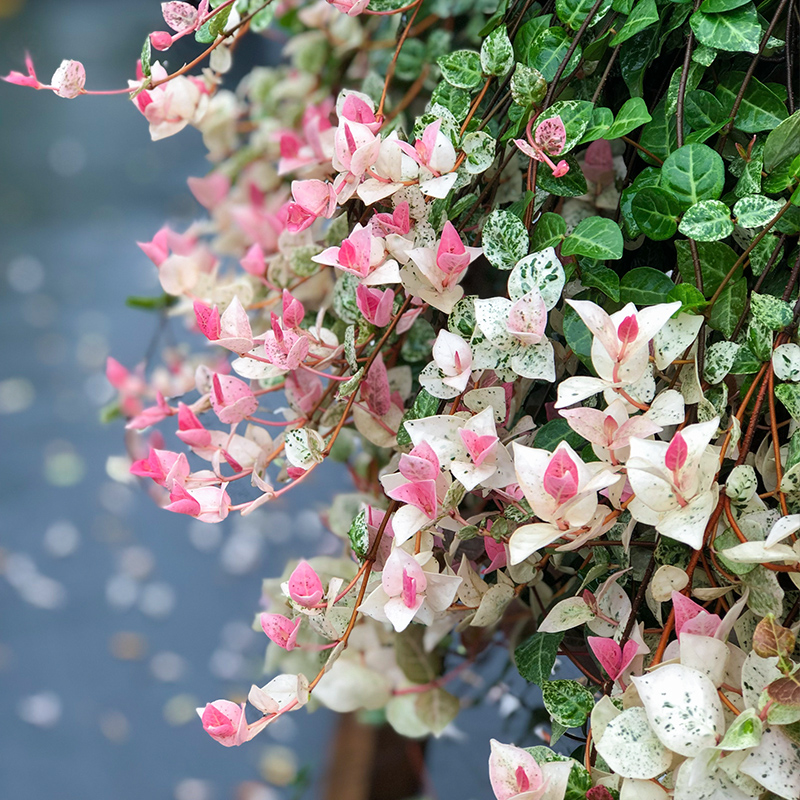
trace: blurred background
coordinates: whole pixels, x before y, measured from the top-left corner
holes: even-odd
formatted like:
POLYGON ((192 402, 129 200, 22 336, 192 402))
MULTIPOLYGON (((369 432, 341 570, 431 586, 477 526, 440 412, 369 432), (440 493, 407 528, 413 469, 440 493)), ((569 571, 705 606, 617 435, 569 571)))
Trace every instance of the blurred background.
MULTIPOLYGON (((159 294, 154 268, 134 242, 150 239, 166 219, 180 231, 202 212, 185 187, 186 177, 208 171, 200 135, 190 127, 176 137, 152 144, 145 121, 125 96, 63 100, 51 94, 0 83, 0 565, 0 794, 3 798, 86 800, 263 800, 335 797, 324 778, 331 759, 346 757, 332 748, 347 730, 326 710, 288 715, 248 746, 228 749, 215 744, 201 728, 194 709, 208 701, 245 692, 260 676, 266 641, 249 627, 259 599, 261 578, 279 575, 288 559, 338 546, 315 514, 347 480, 334 469, 309 482, 284 505, 218 525, 205 525, 157 509, 139 485, 113 481, 113 457, 123 453, 121 423, 101 425, 98 412, 113 396, 103 372, 108 354, 130 367, 140 361, 158 326, 155 317, 125 307, 126 296, 159 294)), ((31 51, 40 79, 47 81, 63 57, 84 62, 90 89, 124 87, 147 32, 163 27, 159 3, 100 0, 0 0, 0 73, 22 69, 25 50, 31 51)), ((463 800, 491 797, 486 768, 489 736, 534 745, 509 715, 519 703, 512 693, 487 690, 504 670, 501 657, 483 683, 455 688, 472 705, 427 752, 431 773, 424 769, 418 749, 415 769, 428 797, 463 800)), ((277 45, 251 36, 237 54, 239 75, 254 63, 275 62, 277 45)), ((195 54, 191 43, 170 53, 174 66, 195 54)))

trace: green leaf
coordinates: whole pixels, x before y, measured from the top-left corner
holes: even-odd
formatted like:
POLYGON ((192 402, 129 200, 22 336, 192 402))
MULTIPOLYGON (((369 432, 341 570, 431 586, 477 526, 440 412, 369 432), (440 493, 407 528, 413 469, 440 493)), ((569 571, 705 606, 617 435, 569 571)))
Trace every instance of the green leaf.
POLYGON ((699 10, 706 14, 714 14, 732 10, 747 4, 751 0, 703 0, 699 10))
POLYGON ((142 72, 145 77, 151 77, 151 54, 152 52, 150 36, 148 35, 145 40, 141 53, 141 60, 142 72))
POLYGON ((553 452, 560 442, 565 441, 575 450, 579 450, 586 444, 586 440, 574 431, 569 425, 566 419, 558 418, 549 421, 539 428, 537 432, 534 440, 536 448, 553 452))
MULTIPOLYGON (((594 5, 594 0, 556 0, 556 12, 559 18, 565 25, 573 30, 577 31, 585 20, 594 5)), ((592 23, 593 24, 601 20, 611 6, 611 0, 604 0, 595 14, 592 23)))
POLYGON ((720 100, 708 91, 698 90, 687 92, 685 100, 685 120, 693 130, 701 130, 725 122, 727 115, 720 100))
POLYGON ((618 274, 611 269, 604 266, 586 264, 581 266, 581 282, 588 288, 597 288, 617 303, 620 298, 620 280, 618 274))
POLYGON ((483 74, 490 76, 504 76, 514 67, 514 56, 513 47, 507 33, 506 25, 501 25, 489 34, 483 41, 480 53, 480 60, 483 74))
POLYGON ((698 41, 706 46, 729 52, 746 52, 754 54, 758 52, 762 33, 754 3, 750 2, 744 6, 722 13, 708 14, 698 11, 693 14, 690 20, 691 27, 698 41))
POLYGON ((771 295, 753 292, 750 297, 752 313, 755 319, 768 329, 774 331, 779 331, 792 323, 793 315, 793 305, 771 295))
POLYGON ((572 234, 567 237, 562 244, 561 251, 562 255, 580 255, 600 260, 612 259, 616 260, 622 257, 624 244, 622 234, 618 224, 612 220, 602 217, 594 216, 583 219, 576 227, 572 234))
POLYGON ((723 290, 716 301, 711 311, 708 321, 710 327, 721 332, 727 337, 731 336, 744 310, 747 297, 747 281, 742 277, 737 280, 730 281, 723 290))
POLYGON ((148 311, 160 311, 175 305, 178 301, 177 297, 163 293, 162 295, 153 297, 139 296, 128 296, 125 302, 126 306, 136 309, 148 311))
POLYGON ((688 209, 681 220, 679 231, 686 236, 699 241, 709 242, 723 239, 732 234, 734 226, 730 216, 730 209, 723 202, 716 200, 706 200, 695 204, 688 209))
MULTIPOLYGON (((640 145, 663 162, 677 146, 677 122, 675 114, 666 114, 666 100, 662 100, 652 111, 652 120, 643 129, 639 141, 640 145)), ((658 164, 655 160, 645 153, 640 153, 640 157, 649 164, 658 164)))
POLYGON ((532 243, 531 247, 534 252, 542 250, 548 247, 555 246, 562 241, 566 234, 566 223, 561 215, 551 212, 545 212, 538 220, 532 239, 532 243))
POLYGON ((631 213, 641 232, 654 241, 661 241, 669 239, 676 233, 681 209, 680 205, 669 192, 657 187, 645 187, 634 194, 631 203, 631 213))
POLYGON ((718 199, 724 186, 725 170, 722 158, 716 151, 704 144, 689 144, 683 146, 667 157, 662 168, 662 188, 672 193, 678 201, 687 207, 703 200, 718 199))
MULTIPOLYGON (((580 361, 592 369, 591 354, 591 349, 593 338, 588 328, 571 306, 565 305, 564 309, 563 330, 567 344, 580 361)), ((552 424, 548 421, 547 425, 552 424)))
POLYGON ((477 52, 466 50, 458 50, 441 57, 437 61, 445 81, 455 87, 465 89, 473 89, 481 83, 482 79, 481 57, 477 52))
POLYGON ((702 312, 707 303, 703 295, 694 285, 686 283, 682 283, 672 287, 667 296, 667 301, 672 301, 679 300, 682 304, 681 312, 697 314, 702 312))
POLYGON ((419 625, 411 625, 394 637, 396 661, 406 678, 416 684, 425 684, 432 681, 441 674, 442 659, 440 651, 427 652, 422 641, 426 629, 419 625))
POLYGON ((767 224, 781 209, 784 205, 780 201, 771 199, 761 195, 752 195, 741 198, 734 206, 733 212, 738 224, 745 228, 756 228, 767 224))
MULTIPOLYGON (((763 83, 753 77, 748 84, 743 96, 734 124, 735 128, 746 133, 755 133, 776 128, 788 115, 783 101, 769 90, 763 83)), ((715 93, 722 103, 727 115, 729 115, 745 77, 745 73, 738 71, 729 71, 721 74, 715 93)))
POLYGON ((641 31, 659 21, 659 15, 655 0, 640 0, 633 9, 622 28, 611 41, 611 46, 614 47, 626 41, 641 31))
POLYGON ((800 154, 800 111, 793 114, 782 122, 773 130, 768 135, 765 143, 763 155, 764 161, 764 168, 766 172, 771 172, 780 164, 800 154))
POLYGON ((565 159, 569 165, 569 172, 560 178, 553 177, 553 172, 546 164, 540 163, 537 172, 537 188, 550 194, 562 197, 580 197, 588 191, 586 180, 574 154, 568 154, 565 159))
POLYGON ((482 239, 484 254, 493 266, 502 270, 509 270, 528 253, 528 235, 524 225, 520 219, 508 211, 496 210, 489 215, 483 228, 482 239))
POLYGON ((621 45, 619 63, 623 79, 630 91, 631 96, 642 96, 645 72, 659 52, 659 24, 648 27, 636 34, 621 45))
POLYGON ((441 688, 434 688, 419 695, 415 701, 414 708, 419 718, 437 737, 457 715, 460 708, 459 700, 453 695, 441 688))
POLYGON ((458 122, 463 122, 467 115, 471 104, 471 99, 470 94, 467 90, 456 87, 443 80, 437 86, 432 93, 431 100, 432 105, 439 105, 450 111, 458 122))
POLYGON ((517 60, 530 66, 529 55, 532 45, 536 38, 547 29, 551 19, 551 15, 541 15, 533 18, 524 23, 520 28, 514 39, 514 48, 517 60))
POLYGON ((366 555, 369 548, 369 539, 366 512, 366 510, 361 510, 353 520, 349 530, 348 535, 351 547, 354 553, 359 559, 363 559, 366 555))
POLYGON ((614 120, 613 112, 609 109, 605 107, 595 107, 592 111, 589 123, 578 144, 588 143, 605 137, 614 120))
POLYGON ((514 658, 518 671, 525 680, 540 686, 550 678, 560 644, 564 636, 564 632, 554 633, 546 633, 536 632, 514 650, 514 658))
POLYGON ((399 446, 405 446, 411 443, 411 439, 404 425, 405 421, 421 419, 438 414, 441 400, 430 395, 423 387, 419 391, 410 409, 407 410, 403 416, 397 435, 397 441, 399 446))
POLYGON ((573 680, 558 680, 554 681, 546 681, 542 686, 543 702, 552 719, 568 728, 579 727, 585 723, 594 706, 594 697, 591 691, 573 680))
POLYGON ((639 267, 626 272, 620 280, 620 302, 625 303, 632 303, 638 307, 657 304, 666 302, 668 294, 674 287, 672 280, 666 275, 658 270, 648 267, 639 267))
MULTIPOLYGON (((736 252, 726 244, 720 242, 706 243, 697 241, 696 246, 701 267, 701 273, 703 281, 703 291, 706 297, 710 299, 719 287, 722 281, 738 259, 736 252)), ((689 241, 681 240, 675 243, 679 271, 684 281, 696 286, 694 267, 689 241)), ((736 270, 732 277, 734 281, 743 275, 741 267, 736 270)))
POLYGON ((230 16, 233 6, 231 5, 224 8, 217 13, 196 32, 195 37, 198 42, 205 43, 213 42, 224 30, 230 16))
MULTIPOLYGON (((548 82, 552 81, 571 44, 571 40, 564 29, 560 27, 552 27, 540 34, 533 42, 529 51, 528 65, 538 70, 548 82)), ((563 74, 569 74, 578 64, 582 55, 581 47, 577 46, 563 74)))
POLYGON ((647 109, 646 103, 642 98, 634 97, 626 101, 617 114, 613 123, 603 138, 610 140, 626 135, 640 126, 651 122, 652 118, 647 109))

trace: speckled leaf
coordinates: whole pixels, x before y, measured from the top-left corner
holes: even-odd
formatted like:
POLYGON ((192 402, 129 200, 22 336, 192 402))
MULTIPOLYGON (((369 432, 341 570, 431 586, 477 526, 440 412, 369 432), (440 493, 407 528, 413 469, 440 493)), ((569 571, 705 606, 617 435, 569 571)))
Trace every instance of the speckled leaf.
POLYGON ((800 381, 800 346, 792 343, 778 346, 773 352, 772 359, 773 369, 776 377, 781 380, 790 381, 800 381))
POLYGON ((500 25, 491 32, 484 40, 481 47, 480 56, 481 67, 484 75, 493 76, 504 76, 514 67, 514 56, 513 47, 508 37, 506 25, 500 25))
POLYGON ((791 324, 793 317, 793 308, 791 304, 771 295, 755 293, 750 295, 752 314, 759 322, 770 330, 777 331, 791 324))
POLYGON ((647 713, 648 720, 659 739, 667 748, 682 755, 691 756, 704 747, 713 747, 725 728, 722 706, 713 683, 706 676, 691 668, 676 664, 668 664, 645 676, 632 678, 647 713))
POLYGON ((729 372, 733 364, 737 354, 741 346, 733 342, 727 342, 723 341, 714 344, 708 348, 704 365, 703 376, 705 380, 712 384, 720 383, 729 372))
POLYGON ((598 752, 615 773, 627 778, 648 779, 656 777, 669 769, 672 759, 672 754, 659 740, 649 724, 647 715, 644 709, 638 706, 627 709, 608 723, 599 741, 594 742, 598 752))
POLYGON ((533 289, 538 289, 549 312, 559 302, 566 278, 563 267, 553 247, 547 247, 518 261, 509 275, 508 284, 508 293, 512 301, 518 300, 533 289))
POLYGON ((458 88, 469 89, 477 87, 482 80, 481 57, 477 52, 466 50, 458 50, 441 57, 436 61, 442 71, 443 78, 450 84, 458 88))
POLYGON ((558 157, 562 157, 573 149, 581 139, 589 125, 594 107, 591 102, 580 100, 557 101, 543 113, 539 119, 543 121, 555 117, 560 117, 566 132, 566 137, 564 145, 558 157))
POLYGON ((495 159, 496 140, 486 132, 478 131, 466 135, 460 147, 465 154, 464 169, 468 174, 480 174, 489 168, 495 159))
POLYGON ((511 91, 514 102, 524 107, 532 104, 541 102, 547 90, 547 84, 541 72, 518 62, 511 80, 511 91))
POLYGON ((485 255, 492 265, 501 270, 510 270, 528 253, 528 237, 527 232, 521 220, 510 212, 501 210, 494 210, 488 217, 483 229, 482 240, 485 255))
POLYGON ((552 719, 568 728, 579 727, 585 723, 594 706, 594 697, 591 691, 573 680, 555 680, 542 683, 542 695, 544 704, 552 719))
POLYGON ((784 592, 780 585, 776 573, 767 569, 761 565, 759 565, 742 577, 742 583, 750 589, 747 601, 747 605, 757 616, 762 617, 770 613, 779 617, 783 611, 783 602, 784 592))
POLYGON ((695 204, 686 211, 679 226, 679 231, 686 236, 698 241, 709 242, 726 238, 733 232, 734 226, 730 216, 730 210, 723 202, 716 200, 706 200, 695 204))
POLYGON ((551 634, 559 633, 584 624, 594 618, 594 614, 582 597, 572 597, 561 601, 554 606, 545 619, 539 626, 539 632, 551 634))
POLYGON ((734 206, 733 211, 737 224, 744 228, 758 228, 768 223, 782 209, 783 203, 777 200, 773 200, 762 195, 749 195, 738 200, 734 206))
MULTIPOLYGON (((564 29, 560 27, 553 27, 541 33, 533 40, 528 53, 528 65, 538 70, 544 77, 547 82, 552 81, 571 44, 571 40, 564 29)), ((582 54, 582 48, 576 47, 570 60, 565 69, 564 74, 567 74, 578 65, 582 54)))
POLYGON ((749 753, 740 766, 741 772, 751 777, 767 789, 782 798, 789 800, 800 797, 800 746, 785 736, 778 726, 765 730, 759 745, 749 753))

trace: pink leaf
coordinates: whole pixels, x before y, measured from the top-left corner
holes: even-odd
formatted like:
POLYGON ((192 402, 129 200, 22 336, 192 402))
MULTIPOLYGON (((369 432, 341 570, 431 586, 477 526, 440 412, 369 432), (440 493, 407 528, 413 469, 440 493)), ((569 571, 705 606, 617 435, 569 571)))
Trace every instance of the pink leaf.
POLYGON ((288 583, 289 596, 297 603, 306 607, 312 607, 319 603, 324 593, 323 584, 314 569, 305 561, 301 561, 291 574, 288 583))

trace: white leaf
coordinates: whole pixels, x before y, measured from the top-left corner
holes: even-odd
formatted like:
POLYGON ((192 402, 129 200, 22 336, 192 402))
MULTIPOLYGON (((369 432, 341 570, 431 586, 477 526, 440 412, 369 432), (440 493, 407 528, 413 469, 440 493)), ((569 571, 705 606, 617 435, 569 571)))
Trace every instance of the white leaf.
POLYGON ((796 800, 800 795, 800 746, 787 738, 777 726, 765 730, 760 744, 747 755, 740 767, 741 772, 751 777, 767 789, 785 800, 796 800))
POLYGON ((614 771, 625 778, 650 779, 659 775, 668 769, 672 761, 672 755, 655 734, 648 722, 648 716, 642 707, 632 707, 624 711, 608 723, 602 737, 596 744, 597 751, 614 771))
POLYGON ((544 621, 540 624, 538 630, 547 633, 554 633, 564 631, 583 624, 594 618, 594 614, 582 597, 572 597, 559 602, 548 614, 544 621))
POLYGON ((658 737, 665 746, 677 753, 687 756, 695 755, 699 749, 716 745, 718 736, 723 734, 725 727, 722 706, 713 683, 704 675, 696 670, 677 664, 668 664, 645 676, 632 678, 647 713, 648 718, 658 737))

